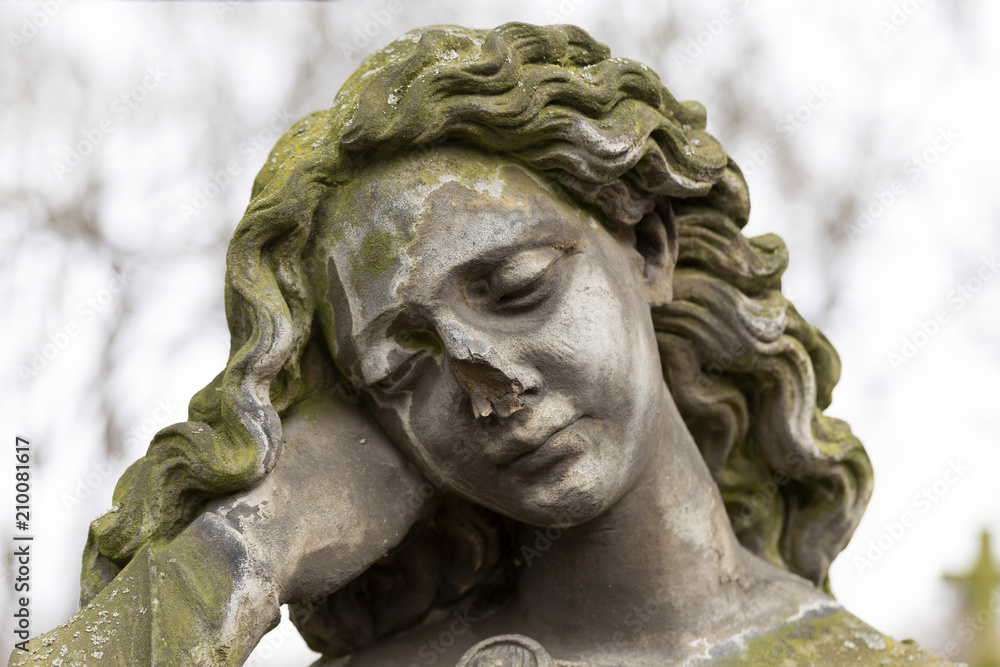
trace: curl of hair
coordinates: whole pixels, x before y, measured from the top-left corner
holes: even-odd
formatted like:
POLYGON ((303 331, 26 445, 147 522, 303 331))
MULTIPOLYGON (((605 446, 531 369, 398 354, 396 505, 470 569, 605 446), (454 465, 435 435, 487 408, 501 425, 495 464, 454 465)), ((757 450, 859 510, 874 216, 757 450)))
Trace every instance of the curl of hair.
MULTIPOLYGON (((84 559, 83 598, 96 594, 142 545, 176 535, 198 514, 208 498, 245 488, 264 476, 279 454, 281 412, 309 389, 300 369, 318 304, 309 278, 317 253, 312 217, 320 202, 367 162, 452 141, 507 155, 545 175, 616 228, 639 229, 652 221, 664 224, 678 251, 672 301, 652 312, 665 380, 719 487, 740 541, 750 550, 825 587, 831 559, 847 544, 871 493, 873 471, 861 445, 843 422, 822 415, 839 375, 839 359, 828 341, 779 292, 788 252, 775 235, 748 239, 740 233, 750 213, 744 176, 706 129, 705 109, 695 103, 676 101, 646 65, 615 57, 578 27, 510 24, 489 31, 437 26, 410 33, 368 58, 342 88, 330 110, 304 118, 282 137, 255 183, 251 204, 236 232, 227 258, 226 309, 233 342, 226 370, 191 401, 189 422, 166 428, 155 436, 146 456, 125 472, 115 491, 116 508, 93 523, 84 559)), ((415 529, 399 548, 340 591, 312 605, 293 605, 292 618, 311 647, 329 656, 343 655, 422 621, 434 607, 495 607, 511 591, 516 573, 509 519, 448 496, 434 518, 415 529)))

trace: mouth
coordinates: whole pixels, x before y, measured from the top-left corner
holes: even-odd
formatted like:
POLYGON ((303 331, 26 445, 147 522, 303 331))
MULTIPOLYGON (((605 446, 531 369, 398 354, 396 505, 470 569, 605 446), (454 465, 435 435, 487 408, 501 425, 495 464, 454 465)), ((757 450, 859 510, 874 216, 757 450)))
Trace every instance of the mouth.
POLYGON ((547 468, 571 452, 558 448, 554 451, 546 451, 552 448, 546 447, 552 440, 567 431, 586 415, 578 415, 565 424, 555 429, 535 443, 525 445, 525 448, 520 448, 516 455, 506 463, 506 467, 522 472, 536 472, 542 468, 547 468))

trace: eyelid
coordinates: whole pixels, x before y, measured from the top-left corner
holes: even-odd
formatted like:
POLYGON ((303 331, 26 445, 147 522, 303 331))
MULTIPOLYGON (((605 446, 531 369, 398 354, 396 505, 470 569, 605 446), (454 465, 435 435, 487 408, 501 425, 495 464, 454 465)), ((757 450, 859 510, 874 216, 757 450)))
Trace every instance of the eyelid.
POLYGON ((383 320, 378 328, 371 326, 367 328, 358 348, 360 360, 359 387, 371 387, 386 383, 391 377, 399 375, 400 368, 405 366, 418 357, 429 356, 434 357, 441 353, 442 345, 437 335, 425 320, 406 311, 392 313, 383 320))
POLYGON ((425 358, 441 354, 442 346, 436 335, 428 327, 421 325, 411 325, 397 331, 394 337, 395 344, 400 348, 407 351, 401 361, 381 379, 376 384, 385 391, 392 391, 407 384, 414 375, 414 371, 421 365, 425 358))
POLYGON ((389 393, 393 393, 405 388, 415 378, 424 362, 431 357, 430 351, 425 348, 417 352, 405 360, 384 377, 376 382, 375 385, 384 392, 389 393))
POLYGON ((514 293, 530 285, 545 275, 556 262, 563 257, 563 251, 552 246, 521 252, 510 261, 499 267, 488 279, 491 296, 495 299, 514 293))

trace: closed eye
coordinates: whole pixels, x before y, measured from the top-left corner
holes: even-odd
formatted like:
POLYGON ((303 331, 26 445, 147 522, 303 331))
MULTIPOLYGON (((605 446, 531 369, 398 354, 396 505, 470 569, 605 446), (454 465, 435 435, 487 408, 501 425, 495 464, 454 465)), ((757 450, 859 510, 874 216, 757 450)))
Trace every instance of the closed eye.
POLYGON ((374 384, 383 391, 389 393, 403 390, 418 377, 424 366, 424 362, 436 355, 440 355, 442 351, 441 343, 435 335, 428 329, 420 326, 415 327, 411 326, 401 330, 394 336, 396 344, 405 349, 414 352, 394 370, 374 384))
POLYGON ((490 290, 493 297, 499 299, 522 290, 542 277, 563 254, 560 250, 552 247, 547 247, 528 251, 521 253, 499 267, 489 278, 490 290))
POLYGON ((419 352, 408 359, 383 379, 374 384, 385 393, 395 393, 406 389, 420 374, 425 362, 432 358, 430 351, 425 349, 419 352))
POLYGON ((551 292, 553 286, 546 279, 558 261, 565 256, 563 251, 552 246, 525 251, 516 255, 496 268, 488 278, 472 282, 465 291, 471 301, 482 303, 488 302, 504 310, 524 308, 544 300, 551 292))
POLYGON ((551 281, 545 280, 552 268, 551 266, 531 281, 518 288, 505 293, 495 299, 497 305, 506 310, 514 310, 528 307, 541 302, 550 295, 554 286, 551 281))

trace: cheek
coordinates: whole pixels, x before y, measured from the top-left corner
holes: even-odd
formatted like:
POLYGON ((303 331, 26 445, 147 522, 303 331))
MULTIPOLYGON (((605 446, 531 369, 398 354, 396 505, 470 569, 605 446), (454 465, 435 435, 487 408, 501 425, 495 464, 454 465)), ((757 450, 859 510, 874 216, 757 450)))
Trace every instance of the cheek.
POLYGON ((438 368, 430 372, 418 383, 413 392, 394 396, 371 396, 372 402, 381 406, 378 415, 380 424, 405 453, 423 472, 447 482, 471 476, 462 474, 473 470, 477 461, 471 430, 477 428, 471 416, 471 409, 456 383, 438 368))
POLYGON ((637 366, 646 362, 648 343, 636 321, 637 315, 649 319, 648 310, 637 312, 631 296, 612 284, 612 277, 595 267, 582 267, 574 282, 574 290, 561 304, 556 314, 543 329, 537 332, 536 363, 543 373, 547 387, 587 399, 588 406, 578 405, 583 410, 605 404, 609 406, 625 397, 625 390, 634 383, 641 369, 637 366))

